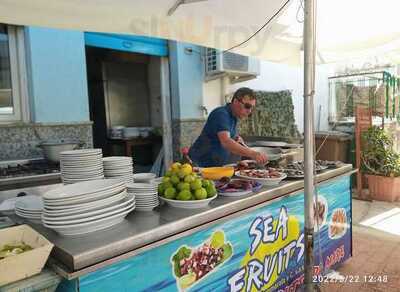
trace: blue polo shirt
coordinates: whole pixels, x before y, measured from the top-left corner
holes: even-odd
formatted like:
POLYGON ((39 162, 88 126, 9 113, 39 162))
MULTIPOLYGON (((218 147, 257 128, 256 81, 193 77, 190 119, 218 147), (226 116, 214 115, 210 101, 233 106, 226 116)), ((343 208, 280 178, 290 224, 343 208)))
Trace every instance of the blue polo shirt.
POLYGON ((217 136, 218 132, 225 131, 230 132, 231 139, 235 137, 237 133, 237 118, 233 116, 229 103, 227 105, 216 108, 210 114, 200 135, 191 147, 188 154, 194 163, 201 167, 221 166, 230 162, 231 153, 223 148, 217 136))

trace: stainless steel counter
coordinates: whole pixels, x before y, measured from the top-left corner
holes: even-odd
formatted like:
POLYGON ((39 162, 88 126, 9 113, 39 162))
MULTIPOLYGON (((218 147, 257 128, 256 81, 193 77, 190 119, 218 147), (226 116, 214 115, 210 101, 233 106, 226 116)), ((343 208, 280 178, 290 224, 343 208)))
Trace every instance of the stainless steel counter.
MULTIPOLYGON (((66 277, 71 278, 75 277, 124 258, 166 243, 180 237, 208 227, 209 225, 225 221, 238 214, 248 212, 255 208, 259 208, 261 204, 269 204, 271 200, 302 190, 304 185, 302 180, 289 180, 276 187, 265 187, 257 193, 238 198, 219 197, 211 203, 209 207, 202 209, 190 210, 173 208, 166 205, 161 206, 150 212, 141 212, 135 211, 130 214, 124 222, 110 229, 75 238, 67 237, 62 237, 53 231, 42 226, 32 224, 31 226, 44 235, 49 240, 54 243, 55 247, 52 254, 53 266, 66 277)), ((345 165, 333 170, 328 170, 316 176, 318 182, 325 181, 343 175, 349 175, 352 171, 352 165, 345 165)))
POLYGON ((11 190, 22 188, 26 188, 34 186, 54 184, 61 183, 61 175, 60 171, 55 173, 52 173, 37 175, 24 176, 12 178, 6 178, 0 179, 0 191, 11 190))

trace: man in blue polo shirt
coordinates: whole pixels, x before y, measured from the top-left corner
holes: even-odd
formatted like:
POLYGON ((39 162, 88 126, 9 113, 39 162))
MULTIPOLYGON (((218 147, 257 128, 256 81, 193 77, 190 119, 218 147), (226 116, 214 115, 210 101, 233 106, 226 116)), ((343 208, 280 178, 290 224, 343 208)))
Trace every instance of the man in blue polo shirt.
POLYGON ((255 93, 249 88, 244 87, 237 90, 234 94, 231 102, 215 109, 211 112, 200 135, 189 150, 189 156, 195 164, 201 167, 220 166, 233 162, 231 158, 235 155, 248 157, 262 164, 267 163, 267 158, 265 154, 253 150, 245 146, 242 139, 237 133, 237 123, 238 119, 242 119, 248 117, 256 105, 255 93))

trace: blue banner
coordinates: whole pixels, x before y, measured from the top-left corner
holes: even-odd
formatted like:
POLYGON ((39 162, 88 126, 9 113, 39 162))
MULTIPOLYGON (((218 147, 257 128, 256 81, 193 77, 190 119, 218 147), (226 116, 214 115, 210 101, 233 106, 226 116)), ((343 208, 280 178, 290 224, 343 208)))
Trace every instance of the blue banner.
MULTIPOLYGON (((304 257, 304 194, 300 193, 282 199, 221 224, 216 224, 211 228, 197 232, 81 277, 79 282, 80 292, 93 291, 196 291, 294 291, 303 283, 304 257)), ((322 184, 318 188, 318 201, 314 201, 314 217, 316 222, 314 247, 315 269, 315 280, 318 281, 318 274, 322 274, 325 269, 332 269, 351 256, 351 209, 350 176, 345 176, 331 182, 322 184)))

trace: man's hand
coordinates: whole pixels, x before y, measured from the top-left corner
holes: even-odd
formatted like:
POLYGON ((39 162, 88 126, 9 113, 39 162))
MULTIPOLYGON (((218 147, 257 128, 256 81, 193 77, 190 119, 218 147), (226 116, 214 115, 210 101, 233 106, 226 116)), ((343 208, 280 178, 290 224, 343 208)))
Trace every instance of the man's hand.
POLYGON ((246 146, 239 145, 239 141, 235 141, 239 136, 238 136, 234 139, 230 138, 230 133, 227 131, 220 131, 222 132, 218 132, 218 137, 223 147, 233 154, 241 155, 242 156, 249 157, 254 160, 259 164, 265 164, 268 160, 266 155, 262 153, 255 151, 250 148, 246 146))
POLYGON ((238 136, 235 137, 235 141, 242 145, 242 146, 246 146, 246 145, 242 137, 238 135, 238 136))
POLYGON ((268 161, 267 155, 266 154, 255 151, 254 152, 254 153, 251 158, 257 162, 258 164, 263 165, 268 161))

